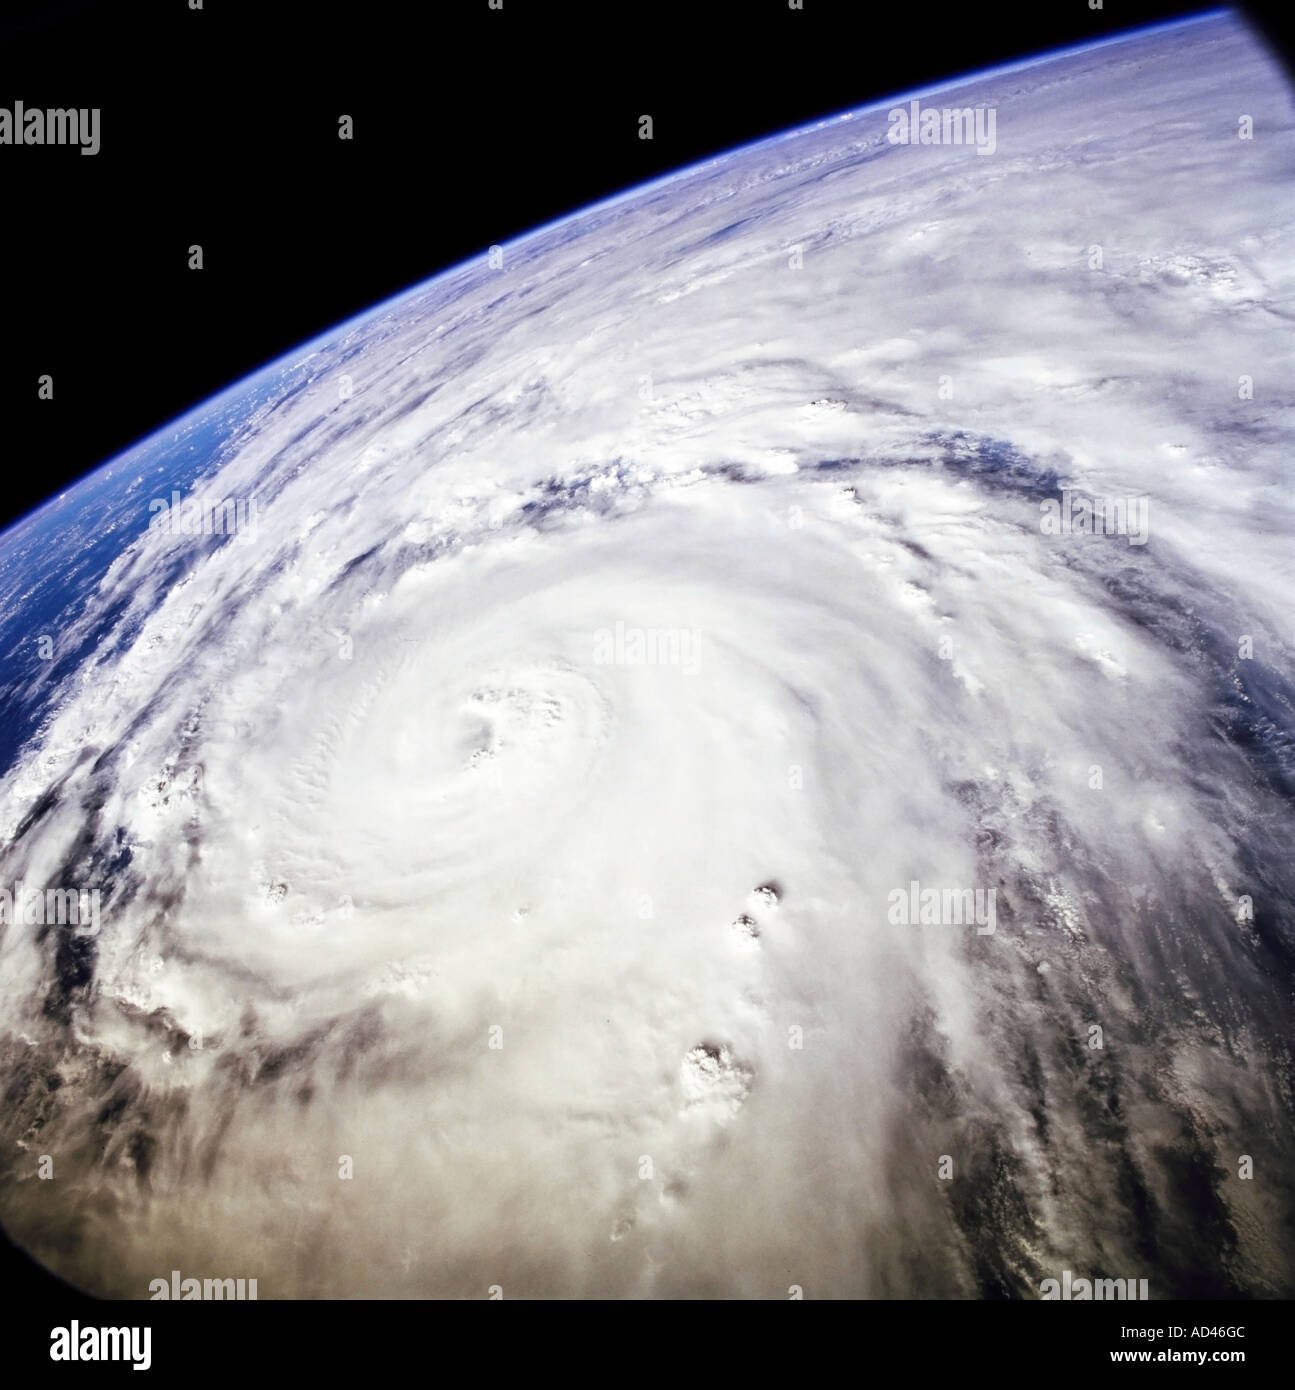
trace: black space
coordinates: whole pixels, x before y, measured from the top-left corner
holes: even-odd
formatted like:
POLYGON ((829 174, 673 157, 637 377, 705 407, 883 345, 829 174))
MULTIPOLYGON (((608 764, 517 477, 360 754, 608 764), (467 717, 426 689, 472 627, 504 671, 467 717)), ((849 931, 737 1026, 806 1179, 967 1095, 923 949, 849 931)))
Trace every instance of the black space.
POLYGON ((1111 0, 1095 12, 1085 0, 1051 0, 1018 9, 963 4, 879 5, 810 0, 797 12, 784 0, 714 0, 642 6, 573 0, 442 1, 426 5, 289 5, 213 0, 193 12, 187 0, 48 0, 8 9, 0 23, 0 105, 101 107, 102 151, 91 159, 73 148, 0 147, 0 261, 5 271, 0 401, 9 445, 0 526, 257 366, 405 287, 563 213, 723 149, 881 96, 1208 6, 1111 0), (354 141, 336 138, 342 112, 355 119, 354 141), (637 138, 638 116, 654 116, 654 140, 637 138), (54 377, 54 400, 38 400, 37 377, 54 377), (188 246, 203 246, 204 269, 188 270, 188 246))
MULTIPOLYGON (((1212 7, 1138 0, 1044 0, 1014 8, 963 3, 887 4, 816 0, 793 12, 784 0, 692 0, 643 6, 602 0, 506 0, 498 13, 483 0, 434 0, 434 4, 281 4, 210 0, 193 12, 187 0, 38 0, 0 13, 0 105, 101 107, 103 150, 91 159, 73 149, 0 147, 0 264, 4 281, 0 389, 6 451, 0 525, 16 519, 53 492, 248 371, 394 292, 567 211, 725 148, 880 97, 1012 59, 1212 7), (354 116, 356 139, 337 140, 339 114, 354 116), (38 401, 36 380, 52 373, 55 399, 38 401), (636 138, 641 113, 655 118, 654 141, 636 138), (205 269, 187 269, 187 248, 203 245, 205 269)), ((28 1301, 75 1316, 87 1306, 0 1237, 0 1293, 11 1313, 28 1301)), ((1290 53, 1273 5, 1246 7, 1276 44, 1290 53)))

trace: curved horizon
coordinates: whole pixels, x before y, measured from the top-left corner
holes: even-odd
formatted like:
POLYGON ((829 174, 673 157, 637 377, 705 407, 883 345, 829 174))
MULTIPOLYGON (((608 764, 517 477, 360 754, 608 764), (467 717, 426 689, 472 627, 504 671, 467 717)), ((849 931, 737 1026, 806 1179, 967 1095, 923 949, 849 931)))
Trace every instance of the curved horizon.
MULTIPOLYGON (((970 83, 1029 69, 1049 61, 1094 51, 1145 36, 1229 17, 1243 23, 1257 37, 1262 37, 1236 7, 1224 5, 1196 14, 1140 25, 1100 38, 1062 46, 979 70, 963 72, 921 87, 892 92, 785 129, 731 146, 541 223, 499 244, 501 248, 515 247, 572 222, 667 185, 714 164, 871 112, 892 102, 915 99, 970 83)), ((313 355, 344 335, 479 261, 488 248, 435 271, 253 367, 97 463, 0 530, 0 541, 30 522, 73 491, 192 418, 207 412, 226 396, 247 388, 259 378, 299 357, 313 355)))

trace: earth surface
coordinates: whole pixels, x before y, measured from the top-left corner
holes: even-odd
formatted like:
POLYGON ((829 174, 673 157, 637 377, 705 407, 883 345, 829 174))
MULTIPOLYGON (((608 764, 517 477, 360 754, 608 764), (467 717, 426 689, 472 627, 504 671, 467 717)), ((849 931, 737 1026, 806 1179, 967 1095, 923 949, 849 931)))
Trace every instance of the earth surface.
POLYGON ((257 1278, 260 1298, 443 1296, 1032 1297, 1061 1276, 1147 1279, 1151 1298, 1295 1292, 1291 971, 1295 942, 1295 497, 1291 460, 1295 333, 1295 124, 1288 81, 1240 19, 1224 16, 1163 28, 889 100, 712 159, 483 254, 273 364, 98 470, 0 538, 0 883, 100 893, 98 927, 7 917, 0 938, 0 1224, 39 1261, 89 1292, 143 1299, 157 1277, 257 1278), (995 112, 995 147, 894 142, 890 111, 909 102, 995 112), (1128 530, 1049 527, 1064 500, 1125 501, 1128 530), (979 893, 980 918, 907 911, 929 889, 979 893), (187 508, 229 500, 234 534, 194 534, 187 508))

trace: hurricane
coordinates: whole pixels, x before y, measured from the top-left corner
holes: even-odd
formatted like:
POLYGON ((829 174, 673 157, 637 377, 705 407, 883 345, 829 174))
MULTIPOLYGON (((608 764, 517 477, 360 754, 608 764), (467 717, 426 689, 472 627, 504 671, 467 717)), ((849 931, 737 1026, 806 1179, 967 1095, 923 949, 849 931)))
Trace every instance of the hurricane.
POLYGON ((1050 55, 917 94, 927 110, 994 113, 992 152, 944 136, 958 121, 893 136, 911 93, 714 157, 492 249, 307 344, 112 461, 0 537, 0 1090, 0 1225, 41 1263, 90 1293, 136 1299, 173 1275, 256 1281, 259 1298, 698 1297, 1031 1298, 1063 1274, 1144 1282, 1150 1298, 1292 1295, 1292 967, 1295 956, 1295 501, 1290 464, 1295 353, 1295 120, 1289 82, 1242 20, 1227 13, 1050 55))

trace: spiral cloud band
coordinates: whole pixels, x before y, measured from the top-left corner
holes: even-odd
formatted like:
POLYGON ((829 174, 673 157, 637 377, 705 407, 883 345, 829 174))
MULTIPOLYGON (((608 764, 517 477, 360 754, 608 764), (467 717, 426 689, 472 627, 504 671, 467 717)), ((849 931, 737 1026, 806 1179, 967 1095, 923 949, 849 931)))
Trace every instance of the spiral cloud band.
POLYGON ((887 104, 733 153, 547 228, 386 305, 136 449, 0 541, 8 709, 31 718, 5 745, 0 881, 102 893, 97 933, 26 921, 17 902, 0 929, 0 1223, 38 1259, 93 1292, 143 1299, 158 1278, 256 1279, 260 1296, 729 1296, 1032 1297, 1064 1272, 1147 1283, 1151 1295, 1292 1293, 1290 974, 1295 923, 1291 414, 1295 127, 1286 83, 1238 20, 1216 18, 972 80, 950 102, 996 112, 996 149, 888 140, 887 104), (230 527, 184 527, 180 495, 230 527))

